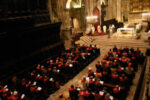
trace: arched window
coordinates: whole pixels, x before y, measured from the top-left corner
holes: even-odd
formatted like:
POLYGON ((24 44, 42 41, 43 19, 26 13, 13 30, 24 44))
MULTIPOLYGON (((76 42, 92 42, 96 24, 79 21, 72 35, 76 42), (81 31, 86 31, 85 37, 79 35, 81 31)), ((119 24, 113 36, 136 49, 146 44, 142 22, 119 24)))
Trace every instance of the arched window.
POLYGON ((68 0, 66 4, 66 8, 68 9, 73 8, 81 8, 81 6, 82 0, 68 0))

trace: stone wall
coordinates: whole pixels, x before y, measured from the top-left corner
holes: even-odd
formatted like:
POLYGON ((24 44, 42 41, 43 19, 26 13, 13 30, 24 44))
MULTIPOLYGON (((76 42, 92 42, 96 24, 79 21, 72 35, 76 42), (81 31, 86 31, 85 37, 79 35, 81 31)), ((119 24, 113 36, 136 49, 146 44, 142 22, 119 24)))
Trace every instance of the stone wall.
POLYGON ((150 0, 130 0, 130 11, 133 12, 150 12, 150 0))
POLYGON ((118 0, 108 0, 108 4, 107 4, 105 9, 106 11, 106 15, 104 20, 106 20, 104 21, 108 20, 112 19, 117 18, 117 2, 116 1, 118 0))
POLYGON ((87 24, 86 21, 86 16, 93 16, 93 11, 96 6, 100 11, 101 7, 100 2, 102 0, 82 0, 82 7, 78 9, 66 9, 66 6, 67 0, 48 0, 48 6, 50 13, 52 23, 53 22, 62 21, 62 24, 61 29, 64 29, 72 26, 71 19, 72 18, 73 18, 74 24, 76 29, 79 30, 85 30, 87 24), (77 26, 78 25, 80 26, 77 26))
POLYGON ((137 23, 142 22, 142 13, 129 13, 128 20, 128 22, 133 23, 137 23))
POLYGON ((66 4, 67 0, 48 0, 48 7, 50 12, 51 20, 52 22, 56 22, 61 21, 62 22, 61 29, 67 28, 71 26, 71 21, 70 17, 69 12, 70 11, 66 10, 66 4), (54 14, 54 10, 53 12, 54 9, 56 14, 54 14), (51 8, 54 7, 53 9, 51 8))
MULTIPOLYGON (((101 12, 101 0, 82 0, 82 7, 81 9, 67 10, 66 8, 66 4, 68 0, 48 0, 48 9, 49 7, 51 21, 54 22, 61 21, 62 23, 61 29, 64 29, 72 26, 72 21, 71 17, 73 17, 74 25, 76 30, 83 30, 86 28, 87 24, 86 17, 89 16, 93 16, 93 11, 96 6, 99 10, 101 12)), ((106 10, 106 14, 104 20, 109 20, 115 18, 120 22, 127 21, 131 21, 135 19, 141 19, 142 15, 141 14, 144 10, 145 13, 146 9, 149 9, 150 9, 149 4, 150 6, 150 0, 137 0, 138 1, 140 2, 140 6, 136 6, 137 4, 132 3, 136 1, 136 0, 105 0, 109 2, 107 2, 105 10, 106 10), (136 7, 139 7, 136 9, 140 9, 141 12, 133 12, 136 7), (146 8, 145 7, 146 5, 146 8)), ((99 21, 101 21, 100 18, 99 16, 99 21)), ((99 14, 101 17, 101 13, 99 14)))
POLYGON ((123 10, 123 15, 127 16, 128 18, 128 22, 132 22, 137 23, 142 21, 142 13, 145 12, 150 12, 150 0, 121 0, 125 3, 122 3, 125 5, 121 8, 123 8, 122 12, 123 10))
MULTIPOLYGON (((98 19, 99 23, 101 23, 100 20, 101 22, 100 18, 101 14, 101 0, 85 0, 85 17, 90 16, 94 16, 94 10, 96 7, 99 11, 99 15, 98 19)), ((86 26, 88 26, 87 20, 86 22, 86 26)))
POLYGON ((122 15, 123 19, 121 19, 125 22, 128 21, 129 11, 129 1, 131 0, 122 0, 122 15))
POLYGON ((105 8, 106 14, 104 19, 105 21, 108 20, 115 19, 119 21, 117 22, 122 22, 123 20, 123 15, 122 11, 123 13, 122 8, 122 2, 125 0, 108 0, 107 4, 106 2, 106 7, 105 8))
POLYGON ((98 4, 100 4, 100 0, 85 0, 85 8, 86 16, 92 16, 93 15, 93 11, 95 7, 96 7, 100 8, 98 4))

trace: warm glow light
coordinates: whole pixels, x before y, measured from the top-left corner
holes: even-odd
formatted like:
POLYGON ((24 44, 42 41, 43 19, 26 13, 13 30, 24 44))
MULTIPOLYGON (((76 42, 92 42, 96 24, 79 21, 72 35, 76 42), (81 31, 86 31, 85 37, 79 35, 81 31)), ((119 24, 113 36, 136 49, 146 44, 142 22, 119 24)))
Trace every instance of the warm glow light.
POLYGON ((71 4, 73 8, 81 8, 81 0, 77 1, 68 0, 66 4, 66 8, 69 9, 71 8, 71 4))
POLYGON ((87 16, 86 18, 88 23, 96 23, 98 20, 98 16, 87 16))
POLYGON ((105 0, 101 0, 101 5, 104 4, 105 6, 105 0))
POLYGON ((76 8, 81 8, 81 1, 83 0, 78 0, 78 3, 77 1, 73 7, 76 8))
POLYGON ((68 0, 66 6, 67 9, 71 8, 70 7, 71 0, 68 0))
POLYGON ((70 6, 69 3, 68 5, 67 3, 66 8, 68 8, 69 10, 70 6))
POLYGON ((145 21, 150 21, 150 13, 142 13, 142 20, 145 21))
POLYGON ((79 5, 75 5, 74 8, 81 8, 81 6, 79 5))
POLYGON ((87 20, 92 19, 97 19, 99 17, 97 16, 87 16, 86 18, 87 20))
POLYGON ((142 16, 149 15, 150 15, 150 13, 142 13, 142 16))

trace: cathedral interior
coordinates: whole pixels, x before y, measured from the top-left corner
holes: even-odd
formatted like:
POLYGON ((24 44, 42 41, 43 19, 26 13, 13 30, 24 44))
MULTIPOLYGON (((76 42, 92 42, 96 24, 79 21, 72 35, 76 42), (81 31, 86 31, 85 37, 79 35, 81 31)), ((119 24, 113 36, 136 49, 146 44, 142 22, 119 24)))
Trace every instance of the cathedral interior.
POLYGON ((0 100, 150 100, 150 24, 150 0, 0 0, 0 100))

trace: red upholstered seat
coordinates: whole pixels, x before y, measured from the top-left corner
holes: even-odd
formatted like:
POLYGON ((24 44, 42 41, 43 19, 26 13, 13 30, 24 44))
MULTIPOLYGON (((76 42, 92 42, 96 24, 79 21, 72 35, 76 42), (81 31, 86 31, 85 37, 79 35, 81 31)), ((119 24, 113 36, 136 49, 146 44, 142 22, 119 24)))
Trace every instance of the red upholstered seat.
POLYGON ((150 41, 150 37, 148 37, 149 42, 150 41))
POLYGON ((96 33, 99 35, 104 35, 104 33, 102 32, 100 33, 96 33))

